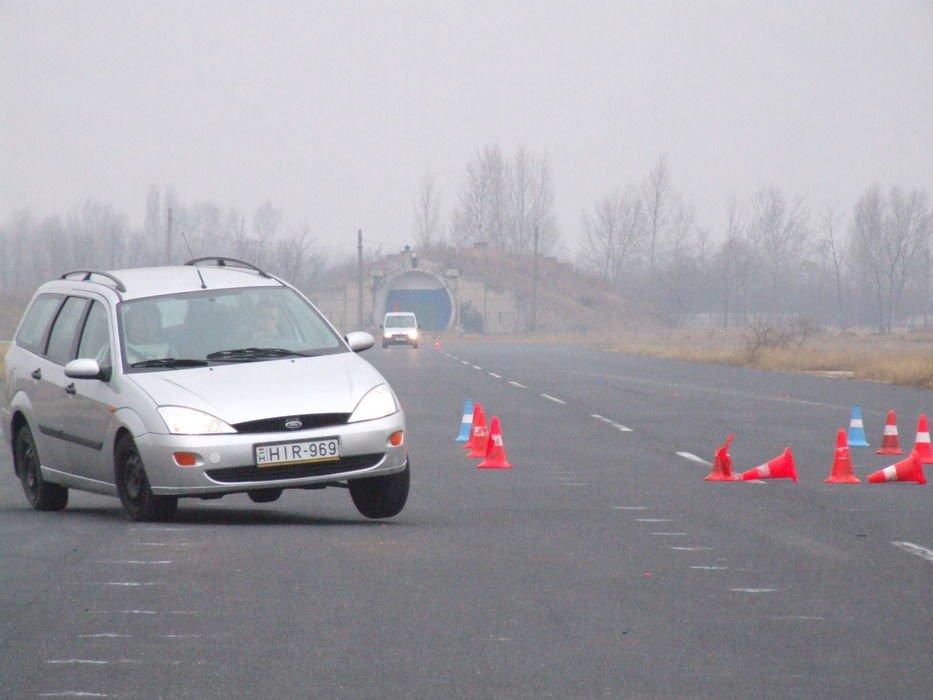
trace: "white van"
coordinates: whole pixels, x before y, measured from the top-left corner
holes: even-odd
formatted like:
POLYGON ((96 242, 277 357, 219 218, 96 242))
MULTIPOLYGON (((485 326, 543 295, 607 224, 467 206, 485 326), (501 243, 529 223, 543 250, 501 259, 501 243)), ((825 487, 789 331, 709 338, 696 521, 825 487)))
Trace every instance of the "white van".
POLYGON ((418 348, 419 334, 419 328, 415 314, 410 312, 391 312, 386 314, 382 327, 382 347, 386 348, 391 344, 405 344, 410 345, 414 348, 418 348))

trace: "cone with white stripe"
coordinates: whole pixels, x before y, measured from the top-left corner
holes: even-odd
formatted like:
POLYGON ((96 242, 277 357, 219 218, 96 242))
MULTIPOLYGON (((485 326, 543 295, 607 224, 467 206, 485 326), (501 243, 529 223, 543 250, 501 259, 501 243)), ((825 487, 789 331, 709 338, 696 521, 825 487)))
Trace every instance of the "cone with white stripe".
POLYGON ((881 448, 875 454, 888 455, 902 455, 904 453, 899 444, 899 439, 898 430, 896 422, 896 415, 894 410, 889 410, 888 414, 881 448))
POLYGON ((481 406, 478 401, 475 405, 470 438, 464 447, 470 449, 466 457, 473 458, 485 458, 488 441, 488 432, 484 414, 481 406))
POLYGON ((507 459, 501 432, 500 423, 498 416, 493 416, 490 426, 488 443, 485 458, 478 466, 478 468, 491 469, 510 469, 512 466, 507 459))
POLYGON ((926 484, 926 480, 918 452, 914 449, 909 457, 903 460, 869 475, 867 479, 868 483, 881 483, 899 481, 906 481, 915 482, 921 484, 926 484))
POLYGON ((863 423, 861 409, 857 403, 853 408, 848 435, 848 443, 850 447, 868 447, 870 446, 866 439, 863 423))
POLYGON ((756 467, 742 473, 741 478, 747 480, 789 478, 796 482, 798 478, 791 449, 787 447, 782 455, 756 467))
POLYGON ((467 399, 464 404, 463 411, 462 420, 459 433, 456 439, 456 442, 465 442, 469 439, 473 417, 473 400, 467 399))
POLYGON ((921 414, 919 418, 914 450, 918 453, 921 464, 933 464, 933 449, 931 449, 931 438, 928 426, 926 415, 921 414))
POLYGON ((829 478, 825 479, 823 483, 837 483, 856 484, 861 482, 854 474, 845 429, 838 429, 837 438, 834 460, 829 478))

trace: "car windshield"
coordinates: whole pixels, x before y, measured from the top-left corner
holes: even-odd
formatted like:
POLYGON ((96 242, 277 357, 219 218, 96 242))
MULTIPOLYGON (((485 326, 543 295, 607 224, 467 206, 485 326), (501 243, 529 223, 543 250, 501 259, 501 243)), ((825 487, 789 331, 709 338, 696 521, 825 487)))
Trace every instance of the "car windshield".
POLYGON ((406 315, 402 316, 391 316, 387 317, 384 325, 387 327, 400 328, 414 328, 416 324, 414 316, 410 315, 406 315))
POLYGON ((132 370, 165 370, 219 363, 244 362, 339 353, 347 350, 338 336, 320 315, 299 295, 288 287, 258 287, 227 290, 212 290, 127 301, 119 306, 124 365, 132 370))

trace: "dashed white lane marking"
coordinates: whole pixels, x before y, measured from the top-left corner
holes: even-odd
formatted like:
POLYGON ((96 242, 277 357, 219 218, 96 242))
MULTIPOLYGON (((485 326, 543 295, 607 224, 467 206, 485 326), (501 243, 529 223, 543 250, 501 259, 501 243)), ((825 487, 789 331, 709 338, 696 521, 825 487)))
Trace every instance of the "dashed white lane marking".
POLYGON ((483 370, 484 369, 480 366, 476 365, 472 365, 473 369, 479 370, 483 370))
POLYGON ((97 584, 89 584, 92 585, 104 585, 109 586, 132 587, 137 587, 154 586, 159 584, 152 582, 124 582, 110 581, 108 582, 104 582, 97 584))
POLYGON ((164 546, 190 546, 194 544, 193 542, 137 542, 136 545, 141 546, 153 546, 157 547, 164 546))
POLYGON ((510 379, 509 384, 517 388, 523 389, 527 389, 527 386, 524 385, 516 381, 510 379))
POLYGON ((712 547, 700 546, 671 546, 670 549, 677 551, 712 551, 712 547))
POLYGON ((681 457, 689 461, 690 461, 710 466, 712 466, 712 462, 710 462, 694 454, 687 452, 678 451, 676 454, 681 457))
POLYGON ((794 615, 782 615, 780 616, 772 616, 771 619, 774 620, 795 620, 818 621, 822 621, 826 618, 818 616, 794 615))
POLYGON ((111 696, 105 694, 79 691, 63 691, 61 692, 40 693, 38 697, 69 697, 92 698, 106 698, 111 696))
POLYGON ((683 532, 652 532, 651 535, 656 536, 669 536, 678 537, 685 536, 689 533, 683 532))
POLYGON ((565 406, 566 402, 558 398, 545 393, 539 395, 546 399, 565 406))
POLYGON ((50 659, 52 660, 46 660, 46 664, 73 665, 84 664, 89 665, 106 665, 110 663, 109 661, 105 660, 79 659, 50 659))
POLYGON ((927 560, 933 562, 933 550, 928 549, 909 542, 905 542, 893 541, 892 544, 902 550, 911 554, 918 556, 927 560))
POLYGON ((488 374, 492 377, 497 379, 501 379, 503 377, 502 376, 493 372, 489 372, 488 374))
POLYGON ((697 565, 689 567, 692 569, 701 570, 726 570, 729 568, 726 566, 710 566, 697 565))
POLYGON ((470 364, 468 361, 464 360, 460 360, 461 364, 469 366, 470 364))
POLYGON ((671 522, 671 519, 657 518, 635 518, 636 522, 653 523, 671 522))
POLYGON ((630 510, 641 511, 648 510, 648 507, 644 506, 613 506, 612 508, 615 510, 630 510))
POLYGON ((118 564, 141 565, 165 565, 175 563, 171 560, 158 560, 154 561, 138 560, 98 560, 94 563, 103 564, 118 564))
POLYGON ((771 588, 730 588, 729 590, 732 592, 751 593, 755 594, 758 593, 764 593, 777 592, 779 589, 771 588))
POLYGON ((132 638, 132 635, 125 634, 111 633, 98 633, 94 634, 88 634, 78 635, 78 638, 132 638))
POLYGON ((622 432, 633 432, 632 429, 624 425, 618 423, 610 419, 605 417, 598 414, 591 414, 591 418, 592 417, 614 427, 622 432))

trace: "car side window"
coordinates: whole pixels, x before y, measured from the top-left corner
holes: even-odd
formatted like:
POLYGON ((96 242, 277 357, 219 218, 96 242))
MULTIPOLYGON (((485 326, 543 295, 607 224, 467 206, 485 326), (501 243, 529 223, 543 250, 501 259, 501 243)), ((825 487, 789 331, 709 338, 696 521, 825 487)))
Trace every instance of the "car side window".
POLYGON ((45 339, 51 321, 62 300, 62 295, 42 294, 37 297, 27 312, 22 322, 16 337, 15 342, 21 347, 37 354, 43 354, 45 349, 45 339))
POLYGON ((76 343, 76 338, 80 322, 88 303, 87 299, 76 297, 68 297, 62 306, 54 322, 49 338, 47 356, 50 361, 63 365, 72 359, 76 343))
POLYGON ((110 336, 107 311, 102 303, 93 300, 84 325, 78 350, 77 358, 95 359, 101 367, 107 367, 111 365, 110 358, 110 336))

